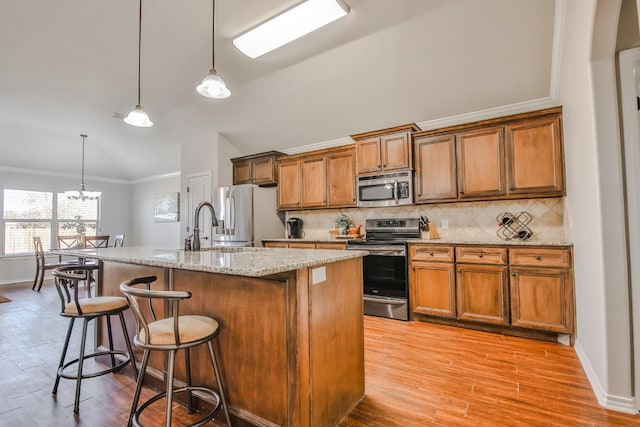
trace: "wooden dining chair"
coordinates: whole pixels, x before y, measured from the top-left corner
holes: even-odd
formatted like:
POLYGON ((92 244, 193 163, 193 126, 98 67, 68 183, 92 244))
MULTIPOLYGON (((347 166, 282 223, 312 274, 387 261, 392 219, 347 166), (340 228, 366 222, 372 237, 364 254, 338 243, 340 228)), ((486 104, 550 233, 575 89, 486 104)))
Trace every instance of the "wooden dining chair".
POLYGON ((125 236, 124 234, 116 234, 114 238, 114 242, 113 247, 115 248, 119 247, 123 247, 125 236))
POLYGON ((84 248, 105 248, 109 247, 109 236, 108 235, 104 236, 85 236, 84 241, 84 248))
POLYGON ((36 275, 32 286, 32 290, 40 291, 43 283, 45 271, 57 268, 75 265, 79 264, 78 260, 60 261, 56 263, 47 263, 46 260, 45 255, 40 237, 33 237, 36 257, 36 275))

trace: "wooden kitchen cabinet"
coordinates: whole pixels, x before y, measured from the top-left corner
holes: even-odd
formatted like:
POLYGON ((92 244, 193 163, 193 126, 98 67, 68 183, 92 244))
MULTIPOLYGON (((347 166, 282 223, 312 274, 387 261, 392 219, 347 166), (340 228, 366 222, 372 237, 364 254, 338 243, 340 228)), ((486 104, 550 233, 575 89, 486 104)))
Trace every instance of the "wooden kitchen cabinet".
POLYGON ((355 189, 355 169, 354 165, 355 151, 354 145, 334 149, 320 150, 308 153, 280 158, 278 164, 280 179, 278 187, 278 210, 286 210, 344 207, 351 207, 356 205, 355 189))
POLYGON ((508 297, 509 287, 507 271, 507 266, 472 264, 457 264, 457 273, 456 282, 458 319, 485 323, 509 325, 508 297))
POLYGON ((233 166, 233 185, 252 183, 262 186, 275 186, 278 182, 278 178, 276 158, 284 154, 276 151, 272 151, 263 153, 231 159, 233 166))
POLYGON ((327 183, 328 205, 333 207, 348 206, 354 206, 356 202, 355 173, 355 150, 351 148, 347 150, 337 150, 327 155, 327 183))
POLYGON ((409 245, 409 267, 410 313, 412 320, 417 313, 445 318, 456 318, 456 295, 454 257, 453 247, 434 245, 417 245, 409 245))
POLYGON ((570 257, 572 252, 566 248, 519 248, 510 250, 511 265, 510 269, 511 307, 511 325, 519 327, 573 334, 574 314, 574 288, 570 257))
POLYGON ((459 200, 489 200, 561 196, 565 194, 564 163, 562 136, 562 107, 548 109, 413 133, 415 162, 415 203, 434 203, 459 200))
POLYGON ((346 243, 332 242, 321 242, 305 241, 291 242, 283 241, 277 240, 279 241, 263 241, 264 247, 271 248, 287 248, 310 249, 322 249, 345 250, 346 248, 346 243))
POLYGON ((415 173, 415 202, 455 200, 458 196, 456 164, 455 138, 454 134, 421 137, 414 133, 415 173))
POLYGON ((500 196, 506 194, 504 158, 504 131, 502 125, 459 133, 456 137, 457 149, 457 168, 459 176, 459 195, 461 199, 500 196))
POLYGON ((414 123, 402 126, 354 135, 350 135, 356 142, 356 171, 358 175, 369 174, 379 172, 413 169, 413 158, 411 137, 411 133, 420 129, 414 123))
POLYGON ((301 162, 302 174, 302 201, 301 205, 303 208, 308 207, 322 207, 327 205, 327 165, 326 156, 312 156, 303 158, 301 162))
POLYGON ((278 172, 280 180, 280 184, 277 191, 278 197, 278 210, 284 210, 297 209, 301 208, 302 192, 302 179, 301 158, 289 159, 278 161, 278 172))
POLYGON ((523 120, 505 125, 506 137, 506 163, 508 182, 508 193, 512 195, 517 194, 543 193, 545 195, 564 195, 564 183, 563 152, 561 142, 561 122, 559 114, 546 117, 523 120))

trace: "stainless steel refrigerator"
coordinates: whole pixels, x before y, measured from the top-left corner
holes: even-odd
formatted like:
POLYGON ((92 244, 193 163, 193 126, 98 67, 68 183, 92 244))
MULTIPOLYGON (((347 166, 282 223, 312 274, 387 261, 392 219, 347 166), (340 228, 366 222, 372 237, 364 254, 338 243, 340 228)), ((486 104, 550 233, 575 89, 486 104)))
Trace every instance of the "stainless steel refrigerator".
POLYGON ((284 224, 277 211, 277 191, 275 187, 265 188, 250 184, 244 184, 226 187, 219 187, 213 191, 213 204, 218 222, 218 226, 213 228, 212 240, 213 246, 262 246, 262 239, 284 236, 284 224))

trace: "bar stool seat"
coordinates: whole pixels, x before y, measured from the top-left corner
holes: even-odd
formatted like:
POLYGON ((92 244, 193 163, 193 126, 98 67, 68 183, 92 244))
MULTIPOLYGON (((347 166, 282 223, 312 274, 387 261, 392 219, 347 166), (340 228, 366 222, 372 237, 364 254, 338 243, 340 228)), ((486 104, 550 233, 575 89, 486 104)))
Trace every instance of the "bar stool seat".
POLYGON ((52 394, 56 395, 59 384, 61 378, 76 380, 76 387, 74 407, 74 414, 79 411, 81 384, 83 379, 92 378, 117 371, 130 363, 137 379, 138 371, 133 356, 133 352, 124 318, 123 313, 129 306, 126 298, 114 296, 91 297, 91 273, 96 267, 92 265, 75 265, 54 269, 52 273, 55 279, 55 283, 61 302, 61 310, 60 315, 70 319, 69 325, 59 364, 52 394), (88 322, 99 317, 106 317, 109 345, 109 350, 85 354, 86 339, 88 322), (79 357, 65 363, 68 347, 74 324, 76 319, 83 319, 83 326, 79 357), (110 315, 118 315, 121 325, 127 351, 114 350, 110 315), (111 364, 102 369, 87 372, 83 370, 85 360, 101 356, 109 356, 111 364), (87 298, 79 298, 79 290, 83 281, 87 296, 87 298), (77 369, 74 373, 67 369, 73 365, 77 365, 77 369), (120 360, 116 361, 116 356, 120 356, 120 360))
POLYGON ((139 415, 153 403, 166 397, 166 408, 165 427, 171 427, 173 397, 174 393, 187 392, 188 410, 190 414, 195 411, 192 391, 198 391, 216 398, 216 404, 212 410, 191 426, 200 426, 213 419, 219 409, 223 408, 228 427, 232 427, 220 372, 212 343, 220 332, 220 325, 214 318, 198 315, 179 315, 179 301, 192 297, 190 292, 151 290, 151 284, 158 278, 151 276, 131 280, 121 283, 120 289, 127 299, 136 319, 137 327, 134 343, 144 349, 141 370, 136 386, 129 419, 129 425, 140 426, 139 415), (152 349, 169 352, 166 380, 166 391, 157 394, 138 406, 144 376, 152 349), (192 385, 191 378, 190 356, 189 349, 202 344, 207 344, 218 390, 209 387, 192 385), (173 388, 175 357, 178 350, 185 350, 186 387, 173 388), (157 320, 152 302, 153 298, 169 302, 169 317, 157 320))

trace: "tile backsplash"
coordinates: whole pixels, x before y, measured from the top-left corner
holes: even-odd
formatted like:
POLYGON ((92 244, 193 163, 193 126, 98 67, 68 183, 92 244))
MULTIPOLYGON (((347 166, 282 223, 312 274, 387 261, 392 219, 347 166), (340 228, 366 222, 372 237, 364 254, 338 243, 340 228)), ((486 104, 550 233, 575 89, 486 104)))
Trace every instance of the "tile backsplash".
POLYGON ((431 204, 383 208, 354 208, 296 211, 287 212, 287 217, 297 217, 303 220, 304 237, 308 239, 326 239, 329 235, 329 230, 334 228, 334 220, 341 214, 347 214, 355 225, 364 224, 366 219, 381 218, 394 218, 426 216, 434 224, 443 239, 462 240, 501 240, 497 235, 498 225, 496 217, 503 212, 510 212, 514 214, 524 211, 528 212, 534 218, 528 226, 533 230, 533 235, 528 241, 555 242, 563 242, 565 238, 563 222, 564 198, 491 201, 431 204), (448 229, 442 229, 442 220, 448 221, 448 229))

